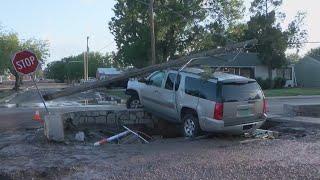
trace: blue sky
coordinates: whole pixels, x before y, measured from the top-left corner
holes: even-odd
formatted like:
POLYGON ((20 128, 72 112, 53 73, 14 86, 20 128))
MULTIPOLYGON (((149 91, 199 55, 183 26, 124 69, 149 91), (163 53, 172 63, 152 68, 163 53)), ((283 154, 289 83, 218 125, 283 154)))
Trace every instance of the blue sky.
MULTIPOLYGON (((66 56, 79 54, 85 50, 86 46, 86 35, 90 36, 90 50, 99 51, 103 53, 117 50, 115 44, 113 37, 108 28, 108 23, 113 15, 112 9, 115 3, 115 0, 26 0, 1 0, 0 24, 10 30, 17 32, 22 39, 34 38, 46 39, 50 41, 50 50, 51 56, 48 61, 58 60, 66 56)), ((320 4, 320 0, 305 0, 303 4, 301 0, 285 0, 282 9, 287 15, 287 20, 283 23, 286 24, 293 18, 297 11, 301 10, 307 12, 306 27, 309 32, 309 41, 320 41, 320 25, 318 20, 320 16, 320 12, 318 8, 320 4)), ((309 44, 301 51, 303 53, 310 49, 319 45, 315 44, 309 44)))

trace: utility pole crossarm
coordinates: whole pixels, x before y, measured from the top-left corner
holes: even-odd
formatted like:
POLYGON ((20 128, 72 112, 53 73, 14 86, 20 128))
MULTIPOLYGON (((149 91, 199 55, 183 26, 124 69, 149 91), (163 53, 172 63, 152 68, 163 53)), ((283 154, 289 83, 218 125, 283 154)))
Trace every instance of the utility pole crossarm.
POLYGON ((71 95, 77 93, 101 87, 106 87, 110 85, 112 83, 124 80, 129 78, 143 75, 154 71, 161 70, 174 67, 181 66, 187 63, 190 59, 200 57, 220 54, 233 50, 240 48, 244 48, 245 46, 258 44, 256 43, 259 42, 256 39, 250 40, 230 45, 223 48, 220 48, 207 51, 183 57, 160 64, 153 65, 143 68, 127 72, 120 75, 118 75, 106 80, 88 83, 83 84, 83 85, 73 87, 69 87, 61 91, 53 93, 46 94, 43 96, 45 100, 50 100, 65 96, 71 95))

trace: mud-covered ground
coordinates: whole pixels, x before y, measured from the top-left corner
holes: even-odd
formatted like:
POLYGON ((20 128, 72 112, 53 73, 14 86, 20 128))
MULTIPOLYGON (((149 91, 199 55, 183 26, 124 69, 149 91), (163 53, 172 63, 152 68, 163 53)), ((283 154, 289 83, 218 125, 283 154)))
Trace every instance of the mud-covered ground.
POLYGON ((320 128, 315 126, 304 126, 300 124, 277 124, 268 126, 269 129, 279 131, 281 136, 277 139, 250 139, 238 136, 215 135, 205 138, 201 138, 192 140, 181 138, 162 139, 157 137, 148 144, 107 144, 94 148, 92 142, 78 143, 71 141, 67 143, 50 143, 45 140, 41 130, 9 131, 0 134, 0 179, 117 179, 320 179, 320 128))

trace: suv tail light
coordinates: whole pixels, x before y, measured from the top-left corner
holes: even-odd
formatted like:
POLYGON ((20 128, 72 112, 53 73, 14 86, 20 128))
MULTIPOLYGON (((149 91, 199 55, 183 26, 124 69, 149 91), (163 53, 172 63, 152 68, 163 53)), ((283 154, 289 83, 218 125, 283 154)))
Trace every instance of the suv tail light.
POLYGON ((266 99, 263 99, 263 113, 266 114, 268 110, 267 102, 266 99))
POLYGON ((214 113, 214 119, 218 120, 222 120, 223 116, 223 103, 217 103, 215 104, 214 113))

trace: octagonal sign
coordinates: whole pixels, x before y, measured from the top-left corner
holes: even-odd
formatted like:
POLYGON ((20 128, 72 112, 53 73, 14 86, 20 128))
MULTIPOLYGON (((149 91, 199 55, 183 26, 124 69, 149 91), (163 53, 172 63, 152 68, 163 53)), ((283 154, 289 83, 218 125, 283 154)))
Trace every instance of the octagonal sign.
POLYGON ((21 74, 28 75, 33 73, 37 70, 39 63, 39 62, 36 56, 33 52, 24 50, 26 51, 17 52, 12 59, 12 63, 16 71, 21 74))

